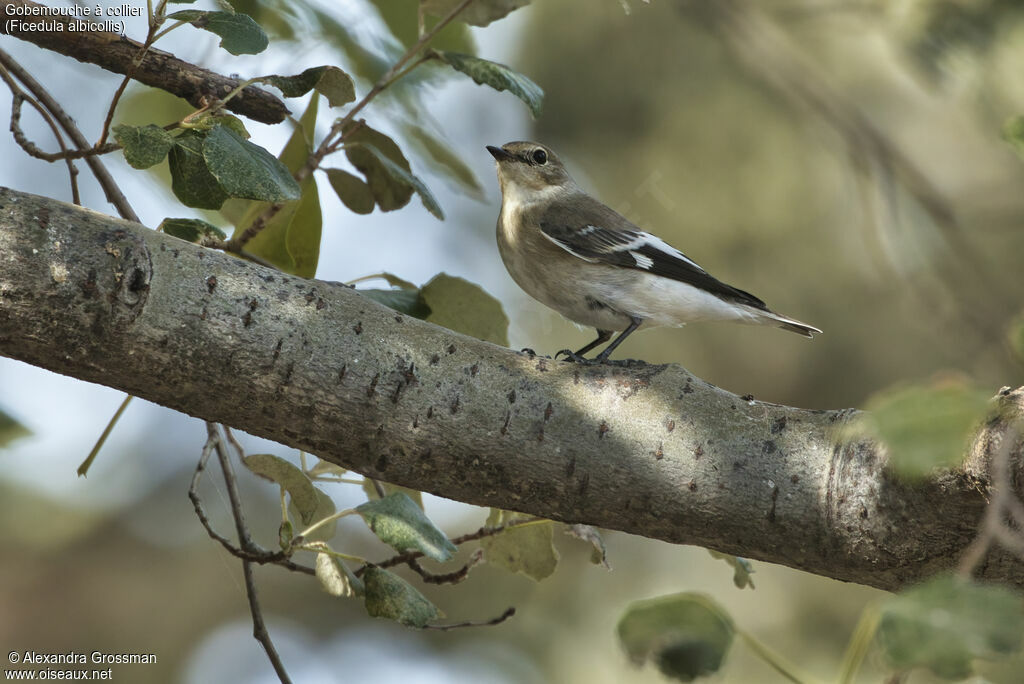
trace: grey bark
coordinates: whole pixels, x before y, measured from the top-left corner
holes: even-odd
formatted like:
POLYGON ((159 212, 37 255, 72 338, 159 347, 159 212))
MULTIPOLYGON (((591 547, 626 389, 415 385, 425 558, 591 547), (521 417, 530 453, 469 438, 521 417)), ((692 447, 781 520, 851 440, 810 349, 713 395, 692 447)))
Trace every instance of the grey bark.
MULTIPOLYGON (((807 410, 743 399, 694 377, 680 366, 632 362, 607 366, 582 366, 518 353, 398 314, 339 284, 293 277, 114 218, 41 197, 0 188, 0 355, 115 388, 203 419, 221 422, 311 453, 358 472, 468 503, 512 509, 571 523, 585 523, 677 543, 693 544, 891 590, 952 566, 975 535, 986 504, 988 458, 1007 434, 1007 424, 1024 416, 1024 390, 1000 392, 998 415, 982 429, 965 466, 912 486, 887 475, 883 448, 843 430, 856 411, 807 410)), ((979 569, 979 575, 1024 586, 1024 563, 997 549, 979 569)))

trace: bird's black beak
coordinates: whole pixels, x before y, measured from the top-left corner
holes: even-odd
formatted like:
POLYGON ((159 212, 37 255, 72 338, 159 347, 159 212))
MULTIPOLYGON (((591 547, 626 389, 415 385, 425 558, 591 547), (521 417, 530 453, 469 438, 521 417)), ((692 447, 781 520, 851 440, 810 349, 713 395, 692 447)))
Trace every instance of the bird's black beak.
POLYGON ((488 145, 486 148, 493 157, 499 162, 509 160, 514 158, 514 156, 503 149, 502 148, 488 145))

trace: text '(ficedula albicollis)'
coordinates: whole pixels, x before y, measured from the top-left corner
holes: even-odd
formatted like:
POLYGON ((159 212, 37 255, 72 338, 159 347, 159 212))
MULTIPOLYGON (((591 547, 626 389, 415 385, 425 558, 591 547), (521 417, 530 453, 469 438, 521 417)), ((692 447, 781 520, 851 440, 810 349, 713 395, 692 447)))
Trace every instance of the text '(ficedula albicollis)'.
POLYGON ((760 298, 718 280, 676 248, 642 230, 621 215, 584 192, 571 177, 556 154, 542 144, 521 141, 486 147, 495 159, 503 199, 497 225, 497 238, 500 255, 513 280, 529 295, 574 322, 597 329, 598 338, 575 353, 578 358, 611 339, 613 331, 623 331, 595 359, 603 362, 627 336, 641 327, 680 326, 690 322, 712 320, 776 326, 809 337, 821 330, 770 310, 760 298))

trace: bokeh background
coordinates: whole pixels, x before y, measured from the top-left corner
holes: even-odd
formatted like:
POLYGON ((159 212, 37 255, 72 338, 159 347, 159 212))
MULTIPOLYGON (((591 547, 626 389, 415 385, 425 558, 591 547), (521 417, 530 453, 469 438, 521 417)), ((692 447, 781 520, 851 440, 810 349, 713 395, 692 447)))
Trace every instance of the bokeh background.
MULTIPOLYGON (((414 200, 403 211, 362 217, 348 212, 321 181, 326 220, 318 278, 343 281, 385 270, 420 284, 442 271, 477 282, 502 301, 511 320, 511 345, 551 352, 592 338, 519 292, 502 267, 492 236, 500 200, 486 144, 537 139, 559 151, 580 183, 639 224, 661 235, 721 278, 826 331, 812 341, 772 329, 710 324, 635 334, 620 355, 681 364, 714 384, 768 401, 820 408, 859 406, 878 389, 954 371, 992 392, 1023 381, 1006 343, 1006 324, 1023 308, 1024 167, 1000 132, 1007 118, 1024 112, 1024 13, 1018 3, 995 0, 783 0, 709 3, 662 0, 538 0, 507 18, 471 33, 479 54, 524 72, 546 90, 544 115, 533 121, 519 100, 433 68, 365 110, 369 122, 399 139, 449 215, 439 223, 414 200), (453 182, 408 137, 412 125, 442 137, 478 178, 477 190, 453 182)), ((252 633, 239 565, 203 534, 185 494, 206 433, 200 422, 138 400, 129 408, 86 480, 74 473, 123 395, 0 358, 0 406, 34 432, 0 452, 0 645, 8 650, 149 652, 159 655, 157 665, 117 667, 115 679, 142 682, 276 681, 252 633)), ((312 579, 273 568, 257 569, 268 625, 295 682, 658 682, 660 674, 631 667, 617 645, 613 626, 629 602, 679 590, 707 591, 730 610, 738 623, 822 679, 831 679, 862 608, 882 593, 756 562, 756 591, 734 589, 729 568, 702 551, 609 532, 610 571, 588 564, 589 550, 571 538, 557 539, 563 561, 554 576, 540 584, 483 565, 458 586, 423 589, 453 619, 483 619, 514 605, 519 614, 502 626, 441 633, 419 632, 366 617, 360 603, 329 598, 312 579)), ((225 74, 292 73, 327 62, 368 77, 401 53, 404 29, 394 17, 415 11, 415 0, 352 0, 314 5, 252 1, 245 4, 280 41, 259 57, 230 57, 211 35, 182 28, 159 47, 225 74)), ((4 36, 0 44, 35 74, 95 139, 119 78, 4 36)), ((0 137, 0 185, 70 200, 65 169, 28 158, 6 134, 0 137)), ((135 172, 115 153, 106 160, 146 224, 194 213, 175 204, 160 174, 135 172)), ((250 523, 269 546, 277 533, 276 491, 242 476, 250 523)), ((130 90, 119 115, 128 121, 173 121, 187 109, 140 90, 130 90)), ((427 496, 427 512, 453 536, 478 528, 486 512, 427 496)), ((718 682, 784 681, 737 643, 718 682)), ((389 555, 354 520, 346 520, 339 534, 346 547, 375 558, 389 555)), ((211 477, 202 488, 207 508, 220 530, 231 530, 223 485, 211 477)), ((290 131, 248 123, 255 140, 276 152, 290 131)), ((82 173, 85 205, 112 214, 98 187, 82 173)), ((1020 682, 1019 660, 988 671, 990 681, 1020 682)), ((26 115, 26 131, 44 147, 54 148, 43 126, 26 115)), ((359 503, 358 487, 332 489, 339 507, 359 503)), ((247 448, 296 458, 280 446, 246 437, 247 448)), ((881 670, 869 661, 863 681, 878 681, 881 670)), ((127 32, 141 38, 145 23, 136 19, 127 32)))

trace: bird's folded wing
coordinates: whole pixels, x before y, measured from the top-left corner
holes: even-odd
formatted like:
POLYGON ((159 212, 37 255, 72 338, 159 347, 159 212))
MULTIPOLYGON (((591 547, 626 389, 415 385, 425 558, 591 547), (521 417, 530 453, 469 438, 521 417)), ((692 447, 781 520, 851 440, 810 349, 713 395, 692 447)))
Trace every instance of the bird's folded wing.
POLYGON ((566 251, 583 260, 639 270, 685 283, 706 291, 728 301, 744 304, 758 309, 767 310, 765 303, 754 295, 719 281, 684 254, 659 238, 643 231, 614 211, 588 197, 593 204, 580 211, 571 212, 555 207, 550 208, 539 217, 539 225, 544 236, 566 251))

